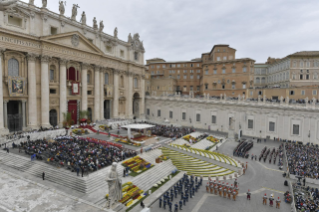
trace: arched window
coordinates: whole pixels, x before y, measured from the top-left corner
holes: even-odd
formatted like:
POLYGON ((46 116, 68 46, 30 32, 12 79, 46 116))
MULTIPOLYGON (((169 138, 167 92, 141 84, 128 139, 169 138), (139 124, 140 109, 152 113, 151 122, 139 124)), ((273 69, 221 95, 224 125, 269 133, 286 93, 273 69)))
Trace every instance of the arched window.
POLYGON ((134 52, 134 59, 137 60, 138 60, 138 52, 134 52))
POLYGON ((79 71, 74 68, 75 67, 69 67, 71 68, 67 69, 67 80, 70 81, 78 81, 80 80, 80 76, 79 71))
POLYGON ((19 76, 19 63, 16 59, 12 58, 8 61, 8 76, 17 77, 19 76))
POLYGON ((54 126, 53 127, 57 126, 57 111, 53 109, 54 110, 50 110, 49 115, 50 125, 54 126))
POLYGON ((123 87, 124 87, 124 77, 122 75, 120 78, 120 86, 123 87))
POLYGON ((90 72, 88 72, 87 77, 87 84, 91 84, 91 76, 90 72))
POLYGON ((134 78, 134 88, 137 88, 138 86, 138 82, 137 78, 134 78))
POLYGON ((50 66, 50 81, 54 81, 55 77, 55 66, 51 65, 53 66, 50 66))
POLYGON ((109 84, 109 74, 107 73, 106 72, 104 76, 105 80, 104 78, 104 84, 107 85, 109 84))

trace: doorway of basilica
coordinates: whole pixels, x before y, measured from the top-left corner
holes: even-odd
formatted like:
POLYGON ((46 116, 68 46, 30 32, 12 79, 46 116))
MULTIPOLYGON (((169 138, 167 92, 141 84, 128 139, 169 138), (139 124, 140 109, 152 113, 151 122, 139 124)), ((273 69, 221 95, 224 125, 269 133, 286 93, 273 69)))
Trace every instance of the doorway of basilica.
POLYGON ((8 126, 9 132, 15 132, 22 131, 23 126, 22 113, 22 102, 20 101, 9 101, 7 107, 8 126))
POLYGON ((133 114, 137 119, 139 116, 139 105, 140 97, 138 93, 135 93, 133 97, 133 114))

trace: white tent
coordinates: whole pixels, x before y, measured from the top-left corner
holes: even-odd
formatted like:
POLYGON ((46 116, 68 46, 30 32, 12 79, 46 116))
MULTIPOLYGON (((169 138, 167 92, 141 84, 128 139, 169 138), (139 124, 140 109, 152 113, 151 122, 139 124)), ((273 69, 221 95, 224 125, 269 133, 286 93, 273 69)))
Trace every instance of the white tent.
POLYGON ((132 138, 131 133, 131 129, 135 129, 142 130, 140 129, 144 130, 144 135, 145 133, 145 131, 146 129, 154 127, 154 125, 144 124, 132 124, 128 125, 122 126, 122 128, 127 128, 128 132, 128 138, 132 139, 130 138, 132 138))

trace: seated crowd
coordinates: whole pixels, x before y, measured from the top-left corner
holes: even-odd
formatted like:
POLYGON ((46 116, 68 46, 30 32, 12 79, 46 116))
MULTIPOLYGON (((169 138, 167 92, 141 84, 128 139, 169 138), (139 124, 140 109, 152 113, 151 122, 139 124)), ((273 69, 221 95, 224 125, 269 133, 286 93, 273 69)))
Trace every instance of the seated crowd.
POLYGON ((195 131, 194 128, 186 127, 175 127, 171 125, 170 126, 162 125, 155 125, 155 127, 151 128, 150 128, 152 135, 163 136, 163 137, 176 138, 180 138, 195 131))
POLYGON ((53 164, 64 166, 72 171, 79 172, 80 169, 88 171, 94 171, 99 169, 110 165, 114 162, 118 162, 137 155, 136 152, 131 150, 113 146, 108 144, 104 145, 89 142, 85 139, 79 139, 68 136, 61 136, 52 141, 42 140, 29 141, 21 142, 19 148, 21 152, 21 148, 27 154, 31 155, 35 155, 37 159, 44 159, 53 164))
POLYGON ((302 145, 294 143, 286 143, 285 148, 286 148, 286 152, 288 163, 290 174, 308 177, 309 178, 317 179, 319 178, 318 174, 319 170, 319 150, 317 146, 309 145, 302 145))
POLYGON ((319 210, 319 192, 318 188, 314 188, 307 186, 309 187, 304 187, 303 192, 304 195, 295 195, 295 205, 298 210, 298 211, 305 212, 314 212, 319 210))

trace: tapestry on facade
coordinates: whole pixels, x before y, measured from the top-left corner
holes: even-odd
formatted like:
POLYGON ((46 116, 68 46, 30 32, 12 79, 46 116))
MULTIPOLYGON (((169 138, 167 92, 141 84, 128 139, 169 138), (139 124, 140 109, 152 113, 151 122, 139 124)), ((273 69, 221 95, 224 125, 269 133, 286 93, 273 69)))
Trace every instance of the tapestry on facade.
POLYGON ((8 83, 9 95, 12 96, 22 96, 24 95, 25 85, 26 81, 25 78, 21 77, 16 77, 8 76, 8 83))

